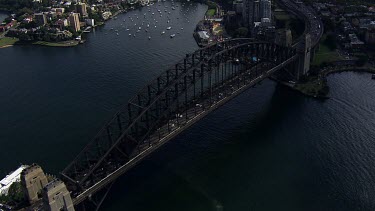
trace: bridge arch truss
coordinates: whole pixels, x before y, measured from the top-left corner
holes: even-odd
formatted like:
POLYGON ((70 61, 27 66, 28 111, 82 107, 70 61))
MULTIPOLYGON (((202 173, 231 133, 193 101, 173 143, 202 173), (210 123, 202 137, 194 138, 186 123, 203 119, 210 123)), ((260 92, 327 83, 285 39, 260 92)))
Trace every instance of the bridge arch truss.
POLYGON ((161 74, 147 85, 130 100, 128 104, 119 111, 109 123, 105 125, 95 137, 61 173, 61 177, 70 191, 75 205, 80 203, 97 192, 102 190, 109 186, 120 176, 149 154, 215 109, 243 91, 268 77, 278 70, 297 60, 298 56, 294 48, 283 47, 272 43, 256 41, 249 39, 235 39, 215 44, 198 50, 188 55, 182 60, 161 74))

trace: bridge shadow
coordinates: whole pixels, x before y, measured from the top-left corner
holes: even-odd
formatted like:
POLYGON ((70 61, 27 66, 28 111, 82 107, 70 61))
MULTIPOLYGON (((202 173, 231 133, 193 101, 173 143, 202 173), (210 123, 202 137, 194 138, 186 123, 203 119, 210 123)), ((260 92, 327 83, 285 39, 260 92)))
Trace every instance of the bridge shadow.
POLYGON ((274 130, 277 130, 282 122, 290 113, 295 111, 304 99, 294 92, 269 80, 254 88, 248 90, 213 112, 189 129, 182 133, 174 140, 168 143, 131 170, 119 179, 103 205, 103 210, 117 210, 128 206, 132 210, 156 210, 170 208, 165 210, 217 210, 217 205, 222 206, 221 200, 213 196, 221 195, 212 190, 217 180, 214 175, 225 161, 242 147, 257 149, 269 145, 265 140, 273 140, 268 138, 274 130))

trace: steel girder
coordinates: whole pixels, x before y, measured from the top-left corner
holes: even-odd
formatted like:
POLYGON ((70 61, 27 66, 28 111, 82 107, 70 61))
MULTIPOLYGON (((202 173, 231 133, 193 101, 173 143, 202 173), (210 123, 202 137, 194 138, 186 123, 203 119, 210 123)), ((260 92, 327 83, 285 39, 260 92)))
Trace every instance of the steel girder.
POLYGON ((246 39, 238 39, 216 44, 199 50, 189 55, 155 79, 130 100, 127 108, 120 110, 115 116, 85 148, 78 156, 61 174, 68 188, 72 192, 73 202, 77 204, 112 182, 119 176, 142 158, 142 154, 147 154, 152 151, 177 131, 189 124, 200 114, 231 94, 235 87, 240 88, 248 82, 261 77, 265 77, 275 71, 275 67, 284 66, 286 62, 290 63, 296 56, 296 50, 264 42, 257 42, 246 39))

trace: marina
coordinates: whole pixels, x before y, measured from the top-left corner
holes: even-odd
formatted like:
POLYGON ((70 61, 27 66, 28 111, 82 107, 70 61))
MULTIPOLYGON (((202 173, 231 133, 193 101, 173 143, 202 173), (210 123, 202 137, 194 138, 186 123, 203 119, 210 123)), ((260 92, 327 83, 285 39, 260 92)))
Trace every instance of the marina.
MULTIPOLYGON (((189 18, 187 18, 187 14, 192 12, 196 12, 199 4, 187 3, 181 3, 181 10, 179 11, 176 10, 180 3, 168 2, 161 1, 157 4, 149 3, 145 3, 144 6, 148 6, 140 9, 146 11, 139 14, 131 14, 134 12, 129 10, 128 14, 124 14, 129 18, 122 18, 120 25, 114 24, 114 22, 119 23, 116 19, 111 20, 113 21, 106 23, 112 26, 110 30, 115 32, 117 36, 121 35, 121 30, 125 30, 128 31, 128 38, 137 38, 136 33, 145 33, 147 36, 140 36, 150 40, 154 36, 155 32, 163 28, 173 33, 169 36, 172 38, 181 33, 181 31, 185 29, 182 27, 177 27, 174 31, 171 25, 177 24, 178 25, 184 20, 189 22, 189 18), (183 12, 183 19, 178 16, 174 19, 170 17, 175 13, 183 12), (162 12, 167 13, 167 17, 162 15, 162 12), (154 16, 156 12, 161 16, 154 16), (169 24, 166 27, 164 23, 169 24), (145 29, 142 31, 143 25, 145 29), (181 30, 176 30, 179 28, 181 30)), ((164 30, 157 32, 161 35, 165 34, 164 30)))

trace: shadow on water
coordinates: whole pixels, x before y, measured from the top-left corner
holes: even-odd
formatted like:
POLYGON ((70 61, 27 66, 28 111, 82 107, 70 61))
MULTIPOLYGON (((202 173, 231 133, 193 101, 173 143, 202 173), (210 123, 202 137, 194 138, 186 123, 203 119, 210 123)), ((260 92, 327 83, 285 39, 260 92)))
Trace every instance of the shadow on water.
MULTIPOLYGON (((241 197, 244 202, 236 202, 235 196, 242 194, 244 186, 246 191, 255 192, 262 188, 252 182, 259 180, 259 173, 252 177, 251 172, 264 170, 261 163, 273 162, 277 158, 260 161, 265 156, 274 153, 273 157, 278 157, 279 153, 273 151, 276 140, 271 138, 273 131, 277 130, 285 117, 293 111, 298 110, 299 104, 303 103, 304 99, 296 95, 292 91, 281 86, 276 86, 270 81, 266 81, 258 88, 250 89, 220 108, 167 144, 126 174, 117 182, 104 205, 104 210, 115 210, 121 207, 127 207, 132 210, 230 210, 263 206, 263 202, 258 203, 251 200, 259 200, 257 196, 241 197), (263 151, 270 151, 264 155, 263 151)), ((271 178, 265 182, 272 184, 271 178)), ((264 174, 268 175, 273 171, 269 171, 264 174)))

